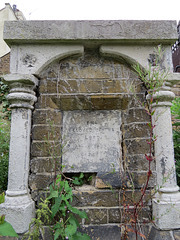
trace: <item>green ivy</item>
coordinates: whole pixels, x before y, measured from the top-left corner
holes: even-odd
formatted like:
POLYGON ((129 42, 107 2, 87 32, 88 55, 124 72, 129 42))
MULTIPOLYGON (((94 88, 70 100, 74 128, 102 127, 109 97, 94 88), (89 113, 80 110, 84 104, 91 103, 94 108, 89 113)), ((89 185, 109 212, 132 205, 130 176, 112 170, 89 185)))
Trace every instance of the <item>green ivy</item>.
POLYGON ((9 88, 7 84, 4 83, 1 79, 0 77, 0 103, 2 106, 2 112, 4 113, 4 117, 10 119, 11 113, 11 111, 9 107, 9 103, 7 99, 6 100, 6 96, 7 96, 9 92, 9 88))

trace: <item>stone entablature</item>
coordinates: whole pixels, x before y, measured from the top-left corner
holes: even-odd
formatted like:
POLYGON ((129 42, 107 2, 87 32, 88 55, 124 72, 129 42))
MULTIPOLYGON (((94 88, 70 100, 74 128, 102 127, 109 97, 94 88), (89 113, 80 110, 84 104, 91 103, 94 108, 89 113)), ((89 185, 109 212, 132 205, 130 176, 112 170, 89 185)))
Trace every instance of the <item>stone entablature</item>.
POLYGON ((157 42, 164 44, 164 43, 169 44, 173 43, 173 41, 177 39, 177 28, 176 21, 159 21, 125 20, 101 20, 93 21, 88 21, 25 21, 20 23, 14 22, 12 24, 7 22, 5 25, 4 38, 8 43, 20 43, 51 42, 58 43, 64 41, 82 42, 84 40, 84 44, 86 44, 86 41, 93 41, 95 45, 97 40, 99 41, 108 42, 111 40, 120 43, 138 42, 142 45, 145 43, 153 43, 157 44, 157 42))
MULTIPOLYGON (((11 45, 11 58, 10 75, 4 78, 12 87, 8 98, 11 100, 13 109, 12 120, 9 179, 6 201, 1 209, 7 213, 9 221, 13 224, 14 209, 13 202, 19 202, 23 201, 22 209, 26 209, 22 218, 26 218, 26 214, 30 216, 26 222, 26 226, 21 227, 18 221, 14 226, 20 234, 27 228, 29 219, 33 216, 33 202, 30 198, 28 188, 30 188, 32 198, 37 202, 52 180, 53 164, 44 140, 48 135, 51 142, 55 139, 58 143, 62 138, 63 134, 70 139, 67 146, 67 150, 62 160, 63 164, 71 165, 70 158, 75 166, 75 171, 67 167, 66 171, 70 173, 84 172, 93 174, 94 182, 89 186, 80 188, 74 193, 78 199, 73 204, 87 211, 89 218, 85 225, 106 227, 114 223, 116 231, 121 221, 120 211, 122 179, 121 173, 128 169, 133 175, 136 196, 138 197, 147 175, 147 165, 144 155, 149 150, 146 141, 149 135, 146 126, 149 119, 144 110, 138 103, 130 89, 134 83, 136 93, 142 101, 146 103, 145 88, 133 70, 133 65, 138 63, 144 68, 148 67, 149 62, 154 52, 154 47, 161 44, 164 51, 162 66, 170 71, 167 83, 159 93, 159 104, 155 106, 160 115, 155 128, 160 138, 159 143, 155 145, 155 155, 158 161, 152 165, 153 174, 149 187, 153 187, 155 183, 161 187, 163 183, 163 179, 167 173, 171 175, 153 199, 153 213, 156 218, 156 227, 162 229, 175 229, 180 228, 179 214, 177 210, 180 206, 180 198, 175 178, 174 159, 170 110, 171 102, 174 97, 169 86, 180 80, 179 74, 173 74, 171 47, 177 37, 175 21, 33 21, 5 23, 4 39, 11 45), (19 167, 27 166, 21 172, 17 171, 26 189, 22 188, 22 184, 13 184, 13 177, 12 170, 15 163, 19 167), (21 134, 15 144, 16 134, 14 125, 23 124, 26 135, 21 134), (115 170, 114 176, 109 175, 108 160, 115 170), (108 188, 108 182, 115 188, 116 198, 108 188), (54 135, 50 134, 50 128, 49 121, 53 121, 54 135), (164 214, 165 210, 175 204, 174 210, 164 214), (21 156, 21 165, 14 154, 15 148, 17 154, 21 156), (36 100, 35 91, 38 95, 33 111, 33 104, 36 100), (30 159, 30 137, 31 133, 31 155, 30 159), (21 194, 27 199, 24 203, 21 194), (165 129, 168 125, 168 135, 165 129), (29 168, 30 161, 30 175, 28 174, 29 168), (113 202, 108 202, 110 197, 113 202)), ((151 202, 143 211, 142 222, 150 215, 151 202)), ((128 195, 133 193, 127 180, 128 195)), ((21 212, 21 206, 17 211, 21 212)), ((57 149, 56 153, 60 155, 57 149)))

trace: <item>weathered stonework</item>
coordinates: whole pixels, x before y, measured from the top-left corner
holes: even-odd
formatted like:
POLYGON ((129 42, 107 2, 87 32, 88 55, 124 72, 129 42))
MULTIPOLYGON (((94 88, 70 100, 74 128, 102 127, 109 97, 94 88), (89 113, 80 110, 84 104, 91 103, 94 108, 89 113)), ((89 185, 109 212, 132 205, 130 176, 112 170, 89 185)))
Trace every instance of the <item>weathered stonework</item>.
MULTIPOLYGON (((134 71, 133 65, 138 63, 143 68, 148 67, 149 61, 153 61, 155 45, 162 44, 164 55, 162 67, 167 68, 172 72, 171 45, 176 39, 176 23, 171 21, 43 21, 5 23, 5 39, 11 46, 11 62, 10 71, 16 77, 12 83, 12 91, 9 96, 14 110, 18 116, 25 116, 24 109, 28 109, 29 114, 33 109, 33 115, 29 115, 27 129, 28 133, 28 141, 22 146, 26 147, 28 158, 22 156, 22 168, 25 161, 28 166, 26 171, 22 170, 28 182, 32 199, 29 197, 33 209, 32 198, 38 205, 41 197, 46 197, 48 186, 52 182, 54 169, 53 156, 58 163, 59 168, 62 162, 65 166, 64 173, 71 176, 83 171, 86 177, 91 176, 91 181, 74 190, 73 206, 86 210, 89 220, 81 220, 82 230, 89 233, 93 239, 119 239, 124 230, 122 225, 131 219, 122 215, 123 211, 131 213, 134 202, 140 198, 142 188, 147 178, 148 163, 144 156, 149 150, 147 142, 149 135, 147 124, 150 118, 139 101, 146 103, 146 89, 134 71), (39 82, 27 81, 27 76, 36 76, 39 82), (33 104, 36 100, 32 86, 36 85, 37 101, 33 108, 33 104), (19 79, 18 74, 23 72, 25 81, 19 79), (61 143, 68 142, 62 150, 61 143), (29 145, 31 139, 31 153, 29 153, 29 145), (134 92, 130 91, 133 85, 134 92), (29 123, 32 119, 32 127, 29 123), (129 206, 126 210, 123 206, 129 206)), ((179 232, 169 231, 162 233, 151 228, 152 213, 151 207, 155 216, 156 227, 160 229, 178 229, 180 224, 177 209, 180 199, 176 183, 171 139, 172 135, 170 121, 170 103, 173 98, 169 88, 158 93, 160 97, 160 106, 155 106, 163 115, 164 121, 160 116, 156 128, 161 142, 153 149, 158 160, 162 153, 161 160, 152 161, 152 173, 145 199, 146 205, 139 216, 139 222, 142 226, 143 233, 149 240, 157 239, 157 236, 165 236, 169 240, 173 234, 178 237, 179 232), (170 178, 154 197, 152 205, 151 190, 155 184, 159 185, 171 166, 170 178), (176 208, 165 217, 160 215, 172 204, 177 204, 176 208), (163 128, 168 123, 168 134, 163 128), (168 147, 165 143, 167 137, 168 147), (149 239, 148 235, 153 237, 149 239), (163 203, 167 200, 167 204, 163 203)), ((9 174, 9 182, 6 201, 11 190, 16 190, 17 183, 13 185, 13 175, 10 167, 9 174)), ((171 73, 168 78, 166 85, 176 84, 180 79, 179 75, 171 73)), ((24 232, 26 227, 22 228, 18 220, 15 225, 11 217, 9 220, 20 234, 24 232)), ((11 155, 14 151, 15 146, 21 154, 20 147, 12 142, 12 148, 11 155)), ((11 206, 6 205, 4 209, 14 214, 11 206)), ((24 216, 30 216, 27 221, 32 217, 28 208, 24 216)), ((133 232, 129 232, 130 239, 135 239, 133 232)), ((10 137, 15 140, 15 134, 10 137)), ((20 213, 24 207, 20 207, 20 213)))
POLYGON ((65 167, 64 171, 71 172, 98 172, 102 171, 107 172, 114 168, 117 172, 120 167, 120 159, 122 159, 121 146, 119 145, 119 141, 122 141, 121 132, 120 130, 121 126, 121 113, 118 111, 109 111, 95 111, 91 112, 87 111, 70 111, 64 112, 63 121, 63 130, 64 142, 68 141, 64 149, 64 153, 62 157, 62 163, 65 167))

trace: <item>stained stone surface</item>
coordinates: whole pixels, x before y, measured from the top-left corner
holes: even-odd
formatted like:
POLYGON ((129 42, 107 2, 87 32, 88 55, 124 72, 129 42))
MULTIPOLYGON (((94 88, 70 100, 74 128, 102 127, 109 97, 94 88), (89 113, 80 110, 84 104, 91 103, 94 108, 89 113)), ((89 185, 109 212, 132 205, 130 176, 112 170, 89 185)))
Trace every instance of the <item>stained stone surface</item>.
POLYGON ((121 133, 120 129, 121 125, 121 112, 117 110, 111 111, 68 111, 64 112, 63 121, 63 132, 64 140, 67 144, 64 151, 62 162, 66 166, 65 171, 72 172, 97 172, 101 171, 106 172, 112 171, 112 169, 118 170, 120 166, 121 154, 121 133))
POLYGON ((111 20, 106 21, 100 20, 94 21, 17 21, 5 22, 4 37, 6 41, 11 43, 16 42, 25 42, 40 41, 42 44, 42 41, 53 42, 51 41, 69 40, 73 40, 74 42, 80 40, 118 40, 124 43, 128 38, 128 41, 132 40, 134 44, 134 42, 138 40, 142 42, 152 42, 152 40, 155 42, 162 41, 160 42, 173 43, 177 38, 177 25, 176 21, 149 21, 121 20, 117 21, 111 20))

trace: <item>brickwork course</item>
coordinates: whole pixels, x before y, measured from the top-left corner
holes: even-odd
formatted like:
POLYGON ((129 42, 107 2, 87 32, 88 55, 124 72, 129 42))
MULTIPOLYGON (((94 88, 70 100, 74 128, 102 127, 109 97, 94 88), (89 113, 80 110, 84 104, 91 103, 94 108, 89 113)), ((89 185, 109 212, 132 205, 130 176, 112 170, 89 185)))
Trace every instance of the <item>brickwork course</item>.
POLYGON ((10 73, 10 53, 7 54, 0 58, 0 73, 1 75, 10 73))

